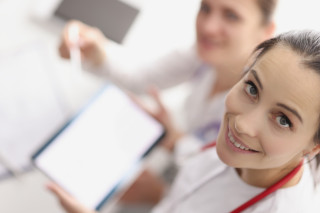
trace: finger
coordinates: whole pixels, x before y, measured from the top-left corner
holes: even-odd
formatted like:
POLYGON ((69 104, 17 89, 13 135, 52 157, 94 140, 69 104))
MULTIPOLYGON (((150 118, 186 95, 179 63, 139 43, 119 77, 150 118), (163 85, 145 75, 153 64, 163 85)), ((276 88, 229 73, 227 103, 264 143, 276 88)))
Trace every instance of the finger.
POLYGON ((160 97, 159 91, 156 86, 152 86, 148 88, 148 92, 150 95, 155 101, 160 112, 161 111, 162 113, 166 113, 167 112, 166 108, 163 103, 160 97))
POLYGON ((56 184, 51 182, 46 185, 47 189, 48 189, 60 199, 58 200, 69 200, 74 199, 69 194, 62 189, 56 184))
POLYGON ((61 57, 68 59, 70 58, 70 51, 69 51, 71 46, 72 46, 71 42, 69 40, 69 30, 72 25, 74 26, 75 25, 80 26, 80 22, 78 21, 73 20, 69 22, 65 25, 65 26, 62 32, 61 37, 61 42, 59 48, 59 52, 61 57))
POLYGON ((142 102, 137 96, 132 93, 128 91, 126 92, 130 99, 139 107, 144 111, 151 115, 153 118, 158 119, 154 112, 153 112, 144 104, 142 102))
POLYGON ((66 45, 65 42, 62 41, 59 47, 59 53, 62 58, 69 59, 70 57, 70 53, 69 49, 66 45))
POLYGON ((68 22, 65 27, 63 31, 62 36, 61 43, 59 47, 59 52, 61 56, 62 57, 68 59, 70 58, 70 48, 75 45, 79 45, 81 52, 81 56, 82 60, 87 58, 86 54, 90 56, 91 54, 92 56, 92 49, 94 50, 95 48, 96 36, 98 29, 94 28, 76 20, 71 20, 73 21, 68 22))
POLYGON ((56 195, 60 202, 63 208, 69 213, 95 213, 95 211, 93 211, 87 208, 80 203, 74 198, 69 194, 66 192, 56 184, 54 183, 50 183, 48 184, 47 185, 47 189, 51 191, 54 195, 56 195))
POLYGON ((107 40, 100 30, 97 28, 91 27, 87 27, 86 30, 81 30, 82 34, 79 37, 79 46, 84 59, 88 59, 93 61, 90 62, 95 62, 98 64, 105 60, 105 56, 104 43, 108 42, 107 41, 107 40))
POLYGON ((80 36, 80 32, 84 30, 84 26, 81 22, 74 20, 70 21, 69 21, 64 28, 62 34, 62 39, 68 49, 69 48, 73 45, 72 41, 70 41, 70 35, 69 37, 70 29, 71 28, 75 27, 79 29, 79 34, 80 36))
POLYGON ((87 48, 89 46, 93 45, 96 41, 98 36, 100 32, 97 28, 90 27, 85 25, 81 25, 83 26, 79 26, 79 44, 81 48, 87 48))

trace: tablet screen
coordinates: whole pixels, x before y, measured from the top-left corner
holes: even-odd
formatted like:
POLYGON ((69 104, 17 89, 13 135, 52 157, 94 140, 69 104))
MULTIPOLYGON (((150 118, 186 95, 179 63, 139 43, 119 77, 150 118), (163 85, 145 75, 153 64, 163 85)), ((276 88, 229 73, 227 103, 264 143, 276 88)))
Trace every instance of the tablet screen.
POLYGON ((164 134, 164 129, 162 125, 145 112, 138 106, 124 93, 119 89, 110 85, 105 88, 76 116, 63 127, 60 131, 32 156, 33 164, 83 204, 92 209, 99 209, 104 201, 108 199, 131 169, 145 156, 164 134))

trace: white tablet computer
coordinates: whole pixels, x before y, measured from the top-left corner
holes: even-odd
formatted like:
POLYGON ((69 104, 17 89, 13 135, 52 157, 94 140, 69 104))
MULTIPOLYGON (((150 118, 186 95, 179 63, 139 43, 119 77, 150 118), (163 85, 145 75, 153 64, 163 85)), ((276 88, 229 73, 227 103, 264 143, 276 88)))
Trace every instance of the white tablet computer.
POLYGON ((64 126, 44 145, 32 156, 32 161, 34 165, 65 190, 86 206, 93 209, 100 209, 103 203, 109 199, 116 190, 127 177, 130 172, 141 160, 159 141, 164 135, 165 131, 163 126, 138 106, 123 92, 115 86, 108 85, 83 109, 72 119, 64 126))

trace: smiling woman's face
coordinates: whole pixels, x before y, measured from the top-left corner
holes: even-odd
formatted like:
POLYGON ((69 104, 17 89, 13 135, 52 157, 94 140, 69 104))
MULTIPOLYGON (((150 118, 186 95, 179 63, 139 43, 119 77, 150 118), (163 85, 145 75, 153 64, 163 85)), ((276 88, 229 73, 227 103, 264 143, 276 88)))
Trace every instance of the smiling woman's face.
POLYGON ((240 168, 262 169, 277 168, 296 165, 300 161, 302 156, 312 151, 315 146, 313 139, 318 126, 318 121, 320 110, 320 87, 320 75, 314 71, 305 67, 301 62, 302 58, 288 47, 279 45, 265 53, 240 81, 231 89, 226 99, 226 110, 223 122, 217 141, 217 152, 222 161, 233 167, 240 168))
POLYGON ((250 55, 257 44, 268 38, 272 35, 273 30, 270 29, 272 24, 262 24, 263 20, 262 13, 258 5, 257 0, 202 0, 201 3, 196 22, 197 40, 197 47, 198 53, 201 59, 215 67, 219 67, 228 65, 231 63, 244 63, 250 55))

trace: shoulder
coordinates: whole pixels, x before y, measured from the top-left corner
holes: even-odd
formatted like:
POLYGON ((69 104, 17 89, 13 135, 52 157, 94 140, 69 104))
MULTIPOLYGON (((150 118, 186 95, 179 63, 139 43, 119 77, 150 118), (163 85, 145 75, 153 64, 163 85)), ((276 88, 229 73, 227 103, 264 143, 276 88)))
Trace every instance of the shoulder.
POLYGON ((193 157, 192 157, 188 160, 185 163, 181 169, 179 176, 191 182, 197 182, 197 180, 201 179, 209 173, 219 173, 227 167, 219 158, 217 154, 216 149, 217 148, 213 147, 203 151, 201 151, 193 157))
POLYGON ((299 213, 302 212, 306 212, 311 213, 320 212, 320 206, 317 199, 318 198, 312 175, 309 166, 306 164, 304 167, 303 175, 298 184, 294 186, 277 190, 276 192, 271 195, 260 202, 260 204, 253 207, 252 212, 262 212, 267 210, 273 212, 277 213, 288 212, 295 212, 299 213))

